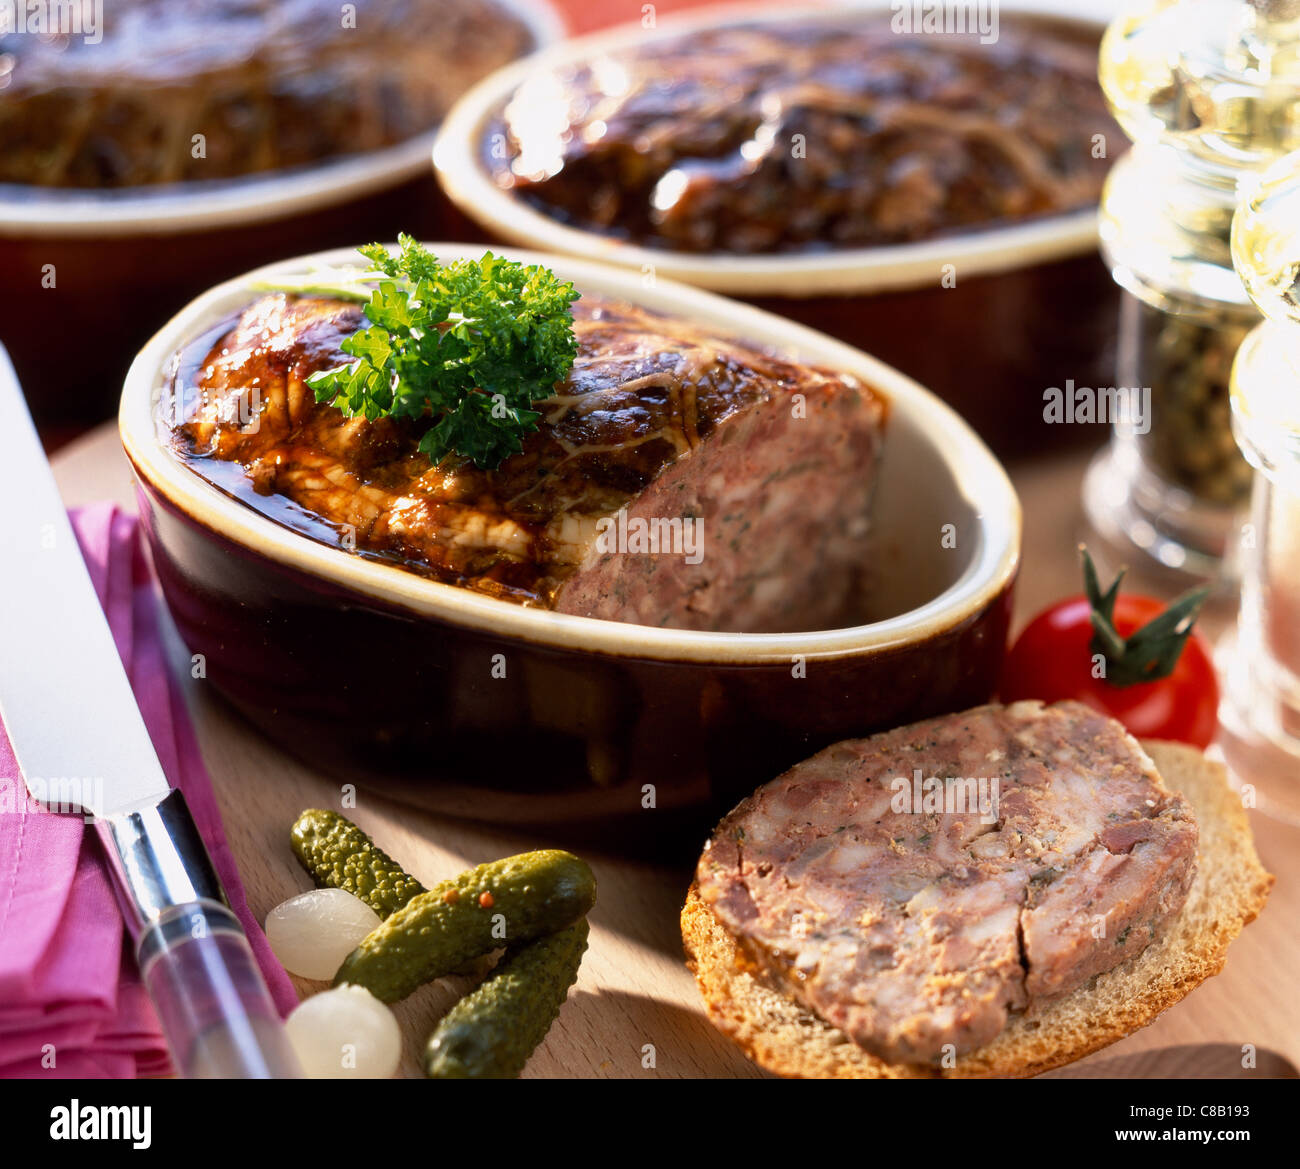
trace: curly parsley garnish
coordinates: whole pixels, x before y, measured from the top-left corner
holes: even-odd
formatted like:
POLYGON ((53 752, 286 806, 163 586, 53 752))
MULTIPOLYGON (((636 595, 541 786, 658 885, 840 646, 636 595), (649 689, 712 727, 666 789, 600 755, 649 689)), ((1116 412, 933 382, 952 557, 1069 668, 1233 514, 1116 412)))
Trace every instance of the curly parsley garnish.
MULTIPOLYGON (((355 361, 311 376, 307 383, 319 401, 333 404, 350 416, 434 419, 418 446, 434 463, 454 452, 489 470, 522 448, 522 436, 536 429, 539 414, 530 406, 552 392, 554 384, 567 376, 578 350, 569 306, 580 294, 544 266, 529 266, 487 253, 479 260, 439 261, 411 237, 401 234, 396 257, 379 243, 358 249, 376 270, 354 278, 360 283, 378 282, 365 305, 370 324, 342 342, 341 349, 355 361)), ((355 283, 350 287, 320 289, 365 299, 355 283)))

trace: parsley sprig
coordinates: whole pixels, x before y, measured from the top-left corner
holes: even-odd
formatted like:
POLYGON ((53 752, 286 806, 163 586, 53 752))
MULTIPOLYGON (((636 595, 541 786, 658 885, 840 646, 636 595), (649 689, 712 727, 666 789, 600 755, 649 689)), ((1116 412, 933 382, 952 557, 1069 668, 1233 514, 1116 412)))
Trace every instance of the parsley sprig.
POLYGON ((342 287, 319 290, 365 298, 356 290, 376 281, 365 307, 370 324, 343 341, 341 347, 354 361, 313 375, 307 380, 318 401, 332 403, 350 416, 434 419, 418 446, 435 463, 454 453, 490 470, 521 449, 523 436, 536 429, 539 413, 531 408, 568 374, 578 349, 569 306, 580 294, 545 267, 520 263, 487 253, 479 260, 440 262, 409 235, 401 235, 396 256, 379 243, 358 249, 375 268, 342 287))

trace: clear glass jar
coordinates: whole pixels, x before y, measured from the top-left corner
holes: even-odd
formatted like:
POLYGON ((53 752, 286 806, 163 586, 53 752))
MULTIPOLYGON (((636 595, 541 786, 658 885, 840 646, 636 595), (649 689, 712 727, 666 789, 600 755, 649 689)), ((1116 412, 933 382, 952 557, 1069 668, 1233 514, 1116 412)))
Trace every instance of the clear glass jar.
POLYGON ((1234 258, 1245 287, 1268 320, 1250 333, 1237 354, 1231 382, 1232 422, 1237 441, 1256 472, 1249 519, 1242 532, 1242 594, 1236 632, 1220 649, 1225 681, 1221 718, 1226 733, 1224 748, 1230 762, 1244 753, 1257 758, 1264 747, 1272 750, 1271 759, 1250 769, 1269 778, 1268 803, 1300 820, 1300 157, 1297 153, 1268 171, 1237 212, 1232 239, 1234 258))
POLYGON ((1113 168, 1103 195, 1100 226, 1102 248, 1116 280, 1127 293, 1121 313, 1117 381, 1131 394, 1148 396, 1147 416, 1117 423, 1111 444, 1094 462, 1085 485, 1084 502, 1091 524, 1114 542, 1140 549, 1162 565, 1200 577, 1221 578, 1253 473, 1231 436, 1229 384, 1233 355, 1259 317, 1233 268, 1229 237, 1240 184, 1286 151, 1300 147, 1300 0, 1168 0, 1113 21, 1103 40, 1099 73, 1112 110, 1136 145, 1113 168))

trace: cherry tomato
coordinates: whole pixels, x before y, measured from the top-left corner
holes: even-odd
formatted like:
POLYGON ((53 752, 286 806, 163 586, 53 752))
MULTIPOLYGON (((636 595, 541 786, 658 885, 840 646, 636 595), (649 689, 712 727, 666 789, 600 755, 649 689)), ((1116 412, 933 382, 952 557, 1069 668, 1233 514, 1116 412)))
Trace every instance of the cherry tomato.
MULTIPOLYGON (((1134 736, 1181 741, 1203 748, 1211 742, 1216 731, 1219 688, 1206 642, 1193 630, 1172 672, 1165 678, 1124 687, 1113 685, 1095 675, 1089 600, 1083 595, 1058 602, 1035 617, 1016 640, 1004 664, 1001 692, 1003 702, 1034 698, 1046 701, 1078 700, 1120 721, 1134 736)), ((1165 606, 1149 597, 1119 595, 1112 619, 1117 633, 1126 638, 1159 614, 1165 606)))

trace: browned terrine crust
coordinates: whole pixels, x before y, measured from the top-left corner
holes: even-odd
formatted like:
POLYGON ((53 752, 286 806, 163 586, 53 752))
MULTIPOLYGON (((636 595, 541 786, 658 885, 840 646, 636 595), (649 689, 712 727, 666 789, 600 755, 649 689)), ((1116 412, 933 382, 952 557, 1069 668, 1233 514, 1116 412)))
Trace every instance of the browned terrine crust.
POLYGON ((520 20, 489 0, 358 0, 350 7, 327 0, 111 0, 103 6, 102 41, 79 36, 0 35, 0 182, 62 187, 118 187, 233 177, 391 145, 433 128, 458 96, 483 75, 532 49, 533 37, 520 20))
POLYGON ((296 525, 305 514, 311 534, 490 595, 605 619, 697 629, 767 631, 828 627, 852 611, 859 598, 867 552, 869 504, 886 415, 885 399, 853 377, 801 366, 758 346, 630 305, 586 295, 573 308, 580 353, 566 382, 537 406, 543 419, 520 453, 488 472, 453 456, 434 467, 417 449, 422 426, 388 419, 351 419, 316 401, 305 381, 315 371, 348 361, 338 346, 364 321, 361 307, 341 301, 269 295, 257 301, 215 339, 176 360, 172 403, 181 403, 176 449, 196 471, 280 521, 296 525), (654 551, 644 543, 652 524, 666 546, 654 551))
POLYGON ((1147 755, 1119 724, 1078 703, 985 706, 829 748, 756 791, 719 824, 697 868, 698 895, 750 963, 771 983, 866 1050, 890 1063, 929 1063, 977 1050, 1000 1034, 1012 1016, 1035 1010, 1143 951, 1181 909, 1196 872, 1197 826, 1187 801, 1166 789, 1147 755), (952 810, 962 789, 992 795, 987 804, 952 810))
POLYGON ((960 230, 1087 207, 1097 201, 1108 162, 1097 141, 1116 151, 1124 139, 1107 112, 1096 78, 1096 36, 1063 25, 1002 17, 996 42, 983 45, 978 36, 902 35, 887 14, 826 23, 787 22, 724 27, 610 53, 528 79, 486 135, 485 144, 506 138, 507 152, 484 148, 498 183, 563 222, 677 250, 749 253, 910 242, 960 230))

